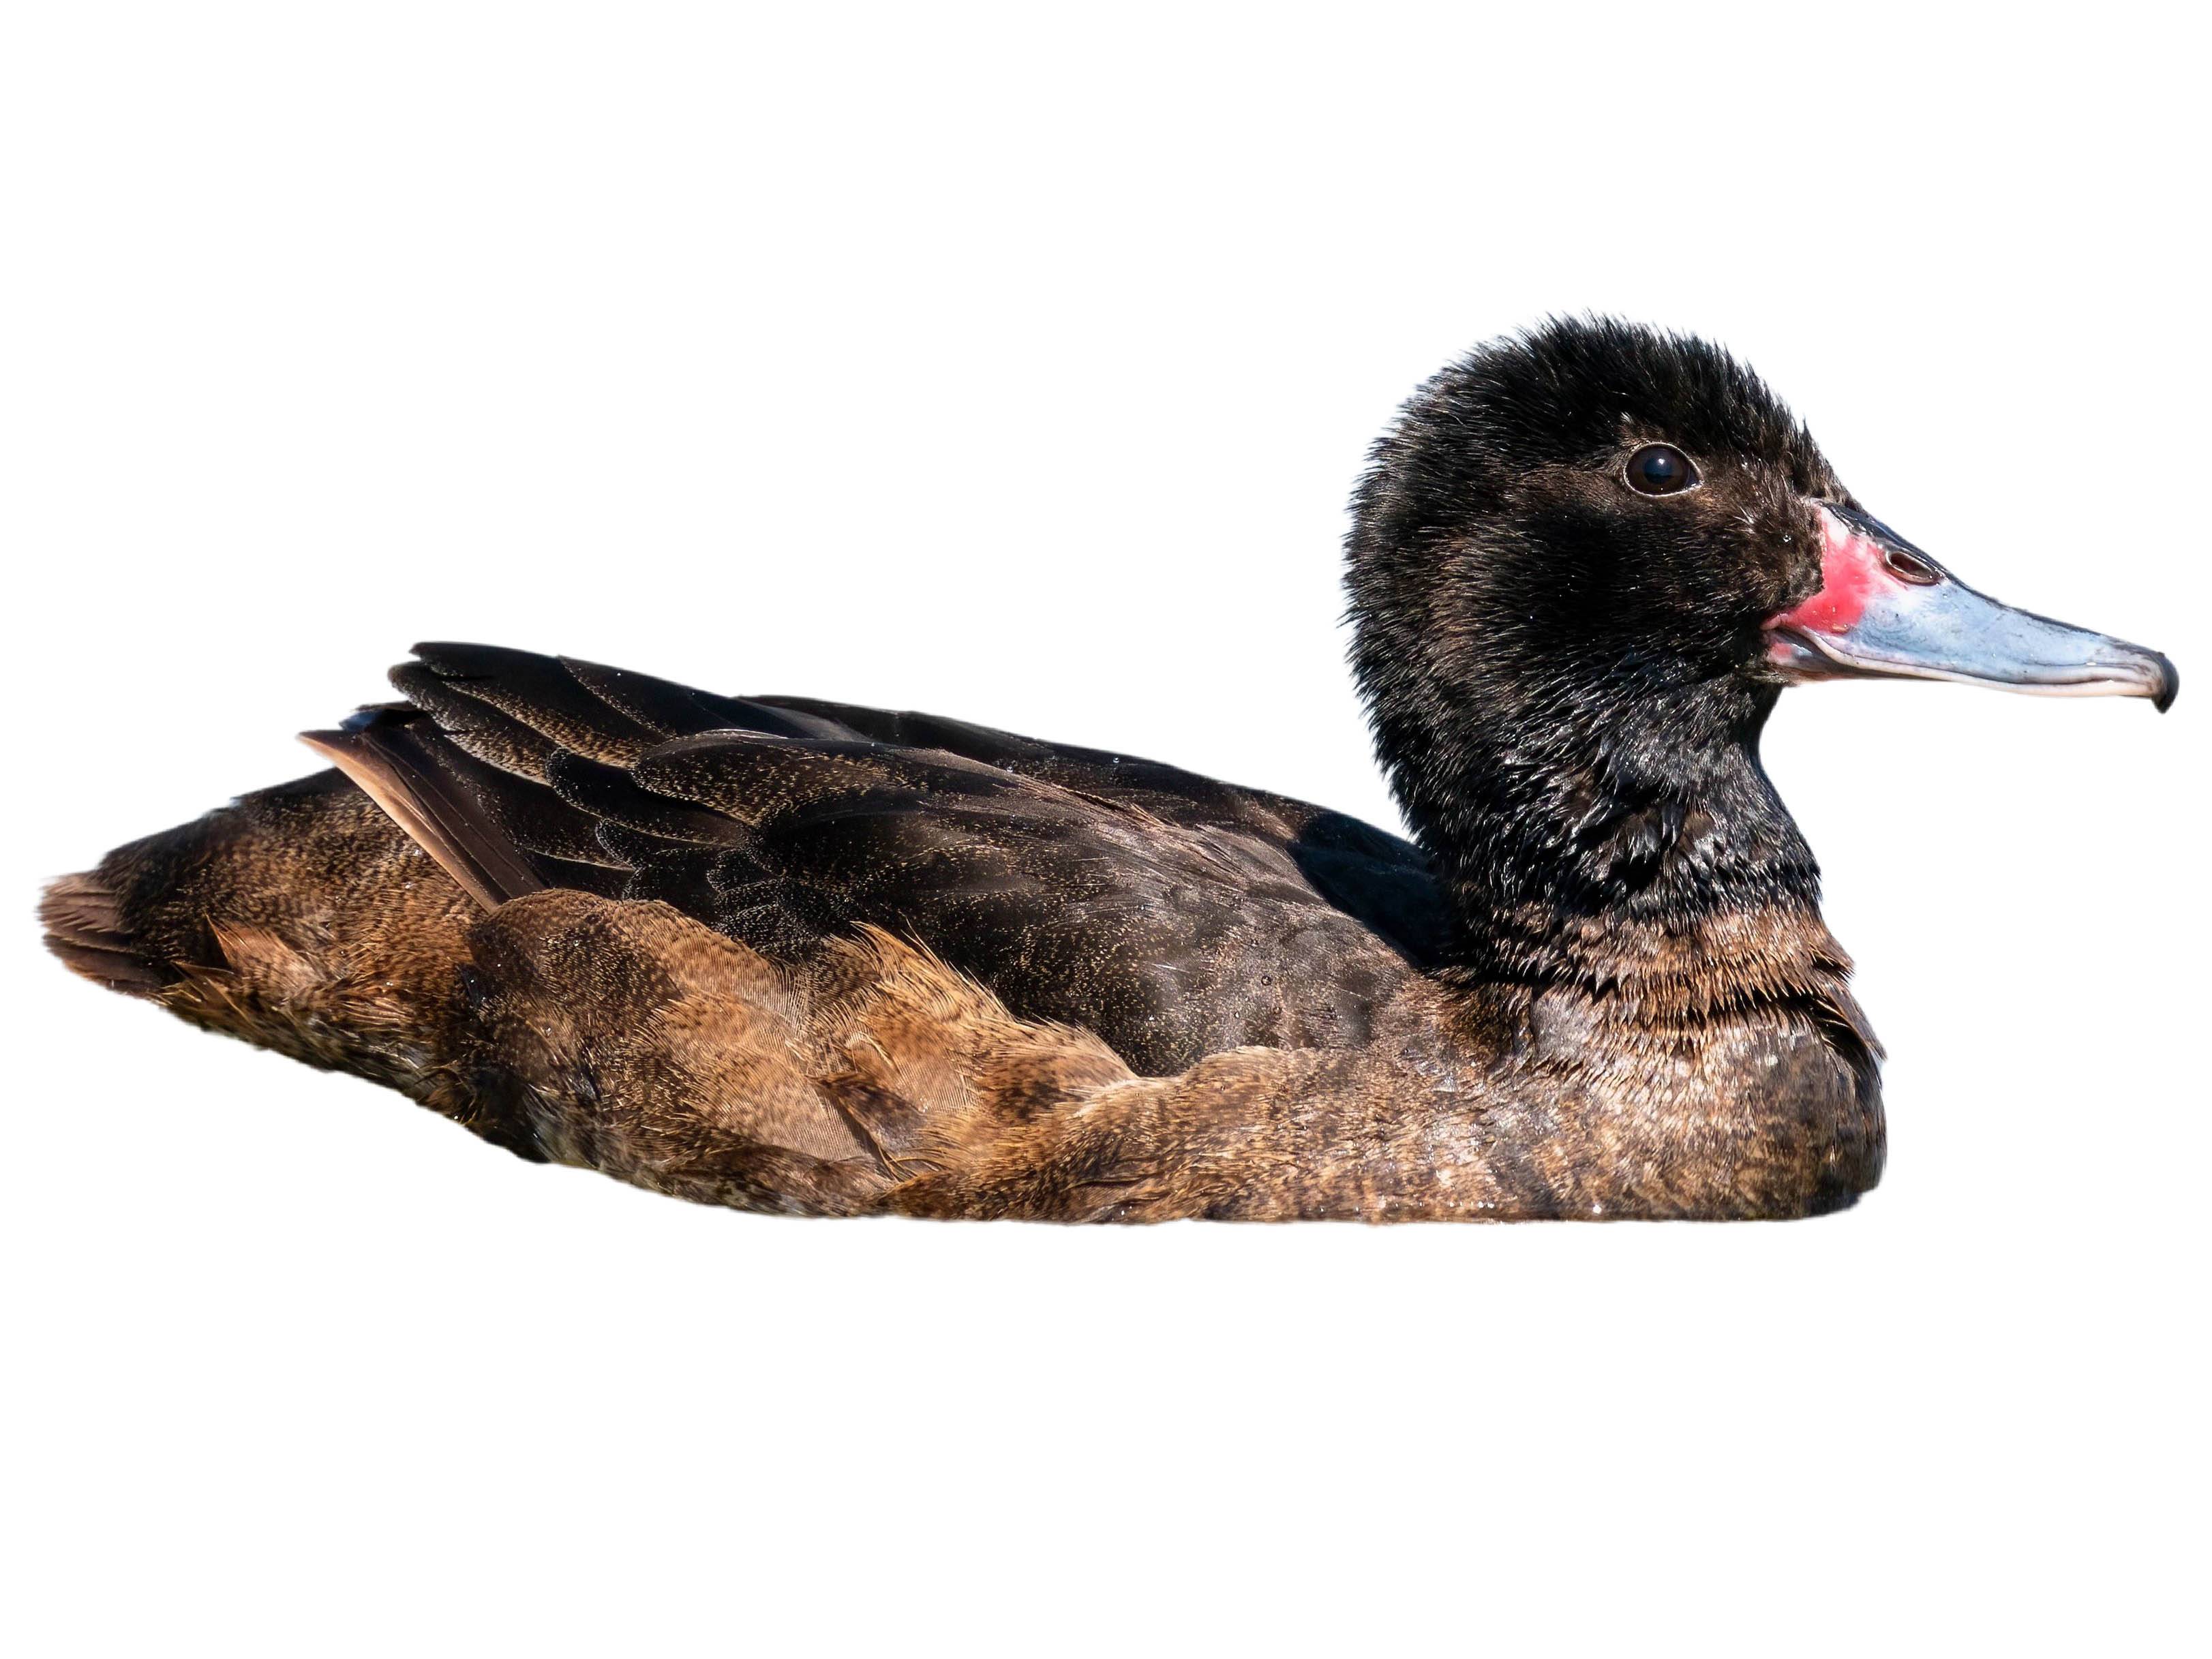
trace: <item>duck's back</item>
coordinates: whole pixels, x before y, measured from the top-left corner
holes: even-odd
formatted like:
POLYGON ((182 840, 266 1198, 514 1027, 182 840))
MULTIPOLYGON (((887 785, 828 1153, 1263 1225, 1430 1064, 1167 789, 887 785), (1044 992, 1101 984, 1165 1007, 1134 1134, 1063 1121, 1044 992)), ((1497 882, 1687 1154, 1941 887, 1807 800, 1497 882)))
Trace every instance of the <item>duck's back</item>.
MULTIPOLYGON (((873 926, 921 946, 994 992, 1016 1015, 1094 1030, 1139 1073, 1172 1073, 1226 1048, 1355 1048, 1437 948, 1441 902, 1417 848, 1342 815, 1131 757, 1042 743, 956 721, 794 698, 729 698, 596 665, 491 647, 434 644, 392 675, 408 702, 370 710, 313 740, 378 802, 389 819, 342 808, 343 791, 288 794, 271 823, 343 811, 343 830, 319 823, 314 859, 301 858, 296 831, 222 834, 230 886, 335 885, 353 846, 362 868, 390 866, 403 831, 485 907, 547 887, 665 902, 776 961, 800 962, 823 941, 873 926)), ((165 866, 189 861, 195 826, 158 838, 165 866)), ((162 937, 188 937, 191 920, 168 917, 162 937)), ((149 933, 144 918, 131 918, 118 938, 149 933)), ((195 903, 219 906, 202 882, 195 903)))

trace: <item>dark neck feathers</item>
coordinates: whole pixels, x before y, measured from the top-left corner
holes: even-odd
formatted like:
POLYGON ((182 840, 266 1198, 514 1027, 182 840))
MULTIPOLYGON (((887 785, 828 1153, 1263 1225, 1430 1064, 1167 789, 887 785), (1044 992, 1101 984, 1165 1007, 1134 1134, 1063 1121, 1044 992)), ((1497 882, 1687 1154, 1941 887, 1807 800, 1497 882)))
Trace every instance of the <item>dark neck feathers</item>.
POLYGON ((1818 865, 1759 764, 1757 742, 1777 693, 1735 674, 1657 653, 1591 662, 1564 639, 1547 652, 1497 618, 1453 602, 1427 555, 1382 550, 1364 557, 1355 543, 1352 576, 1355 669, 1394 791, 1450 897, 1453 926, 1449 975, 1469 982, 1620 990, 1642 1006, 1707 1009, 1838 986, 1849 963, 1818 920, 1818 865))
POLYGON ((1760 766, 1756 743, 1773 693, 1723 683, 1653 696, 1625 706, 1559 709, 1546 718, 1522 708, 1510 722, 1421 707, 1419 700, 1374 695, 1376 741, 1406 814, 1447 888, 1453 907, 1455 966, 1474 977, 1526 983, 1630 981, 1656 969, 1651 953, 1662 942, 1709 939, 1731 919, 1761 914, 1811 920, 1817 915, 1818 866, 1760 766))

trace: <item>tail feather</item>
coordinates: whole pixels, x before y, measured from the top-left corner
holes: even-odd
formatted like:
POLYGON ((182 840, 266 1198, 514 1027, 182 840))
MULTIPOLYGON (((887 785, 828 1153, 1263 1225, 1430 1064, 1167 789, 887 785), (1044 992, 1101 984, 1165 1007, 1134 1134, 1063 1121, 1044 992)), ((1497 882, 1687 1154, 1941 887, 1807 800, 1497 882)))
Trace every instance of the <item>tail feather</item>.
POLYGON ((136 995, 150 995, 175 982, 179 974, 174 965, 145 956, 124 915, 121 896, 94 871, 62 878, 50 885, 42 896, 39 911, 48 949, 74 971, 108 988, 136 995))
POLYGON ((358 1072, 426 1099, 459 1085, 447 1071, 460 1015, 457 969, 467 957, 466 932, 481 911, 385 812, 337 772, 251 794, 198 820, 115 849, 93 870, 64 877, 48 887, 40 908, 49 949, 73 970, 102 986, 155 1001, 185 1019, 325 1066, 358 1072))

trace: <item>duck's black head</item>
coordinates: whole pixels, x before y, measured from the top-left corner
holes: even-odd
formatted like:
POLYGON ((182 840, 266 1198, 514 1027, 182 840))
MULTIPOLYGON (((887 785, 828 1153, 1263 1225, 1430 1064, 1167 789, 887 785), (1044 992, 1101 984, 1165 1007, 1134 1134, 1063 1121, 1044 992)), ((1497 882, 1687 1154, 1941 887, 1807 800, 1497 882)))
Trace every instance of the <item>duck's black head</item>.
POLYGON ((1356 671, 1400 801, 1457 896, 1468 950, 1491 974, 1541 969, 1544 936, 1616 915, 1679 927, 1730 908, 1815 902, 1816 866, 1757 765, 1756 738, 1782 686, 1803 679, 1881 674, 1962 679, 2057 694, 2174 695, 2172 666, 2155 653, 1996 605, 1863 512, 1801 423, 1753 372, 1711 343, 1609 320, 1559 320, 1478 350, 1421 387, 1376 447, 1355 497, 1347 561, 1356 671))

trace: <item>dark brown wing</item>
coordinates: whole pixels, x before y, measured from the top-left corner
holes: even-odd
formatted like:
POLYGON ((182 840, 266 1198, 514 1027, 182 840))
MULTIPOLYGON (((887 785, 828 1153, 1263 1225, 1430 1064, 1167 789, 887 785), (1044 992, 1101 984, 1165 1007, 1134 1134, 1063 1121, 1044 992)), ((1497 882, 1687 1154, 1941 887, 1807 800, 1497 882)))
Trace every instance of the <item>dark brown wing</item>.
POLYGON ((1093 1029, 1142 1071, 1175 1071, 1209 1052, 1244 1044, 1336 1047, 1366 1041, 1376 1013, 1432 949, 1436 894, 1418 853, 1407 844, 1337 814, 1126 757, 1062 748, 953 721, 793 699, 730 699, 593 665, 481 647, 431 645, 392 676, 410 703, 372 711, 316 740, 483 901, 495 903, 538 884, 664 900, 771 956, 802 952, 817 939, 869 923, 909 938, 990 988, 1018 1014, 1093 1029))
POLYGON ((939 750, 1149 813, 1177 827, 1246 835, 1287 856, 1320 898, 1357 920, 1417 966, 1433 965, 1444 944, 1445 908, 1425 857, 1413 844, 1348 816, 1272 793, 1236 786, 1142 757, 1040 740, 957 720, 913 712, 887 711, 798 697, 775 696, 757 700, 754 706, 781 714, 820 719, 861 738, 899 746, 939 750))

